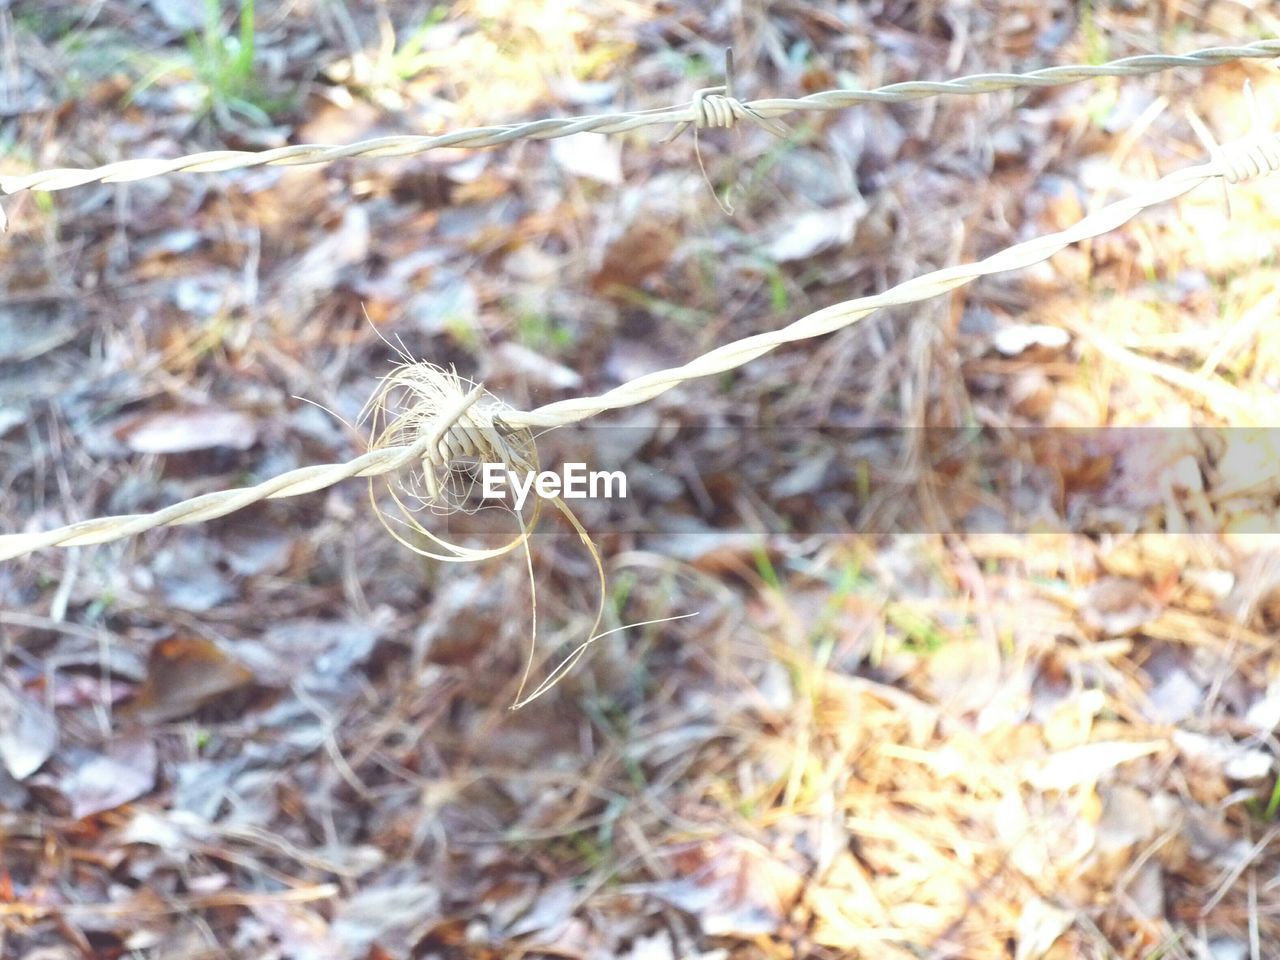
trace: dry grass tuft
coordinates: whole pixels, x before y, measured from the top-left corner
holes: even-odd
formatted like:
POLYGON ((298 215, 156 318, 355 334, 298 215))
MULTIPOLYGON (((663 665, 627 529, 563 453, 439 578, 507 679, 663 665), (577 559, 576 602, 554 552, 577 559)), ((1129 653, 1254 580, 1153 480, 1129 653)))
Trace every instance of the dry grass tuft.
POLYGON ((372 449, 411 445, 429 437, 421 462, 406 475, 370 479, 370 503, 383 526, 401 544, 421 555, 448 562, 478 561, 498 557, 523 547, 529 579, 531 617, 529 654, 513 707, 518 709, 549 691, 575 666, 594 642, 628 628, 677 620, 684 617, 664 617, 600 632, 608 589, 603 562, 590 535, 560 496, 550 502, 573 528, 588 551, 598 577, 599 599, 589 636, 564 657, 528 695, 523 694, 537 660, 537 592, 529 539, 540 518, 542 498, 534 496, 528 519, 518 509, 502 504, 517 519, 519 534, 495 547, 477 548, 443 538, 426 527, 419 518, 425 512, 446 518, 457 513, 474 513, 486 508, 475 494, 483 464, 500 463, 509 471, 538 472, 539 463, 534 434, 527 428, 511 428, 502 424, 502 414, 512 408, 476 383, 428 362, 414 362, 402 353, 405 360, 384 378, 362 413, 373 429, 372 449), (377 485, 380 479, 396 508, 389 512, 378 500, 377 485))
POLYGON ((509 470, 538 471, 537 449, 530 429, 502 427, 498 416, 510 407, 479 385, 437 365, 406 360, 384 378, 361 415, 368 419, 373 435, 371 449, 410 445, 425 437, 433 437, 419 465, 406 474, 382 480, 400 515, 389 513, 377 502, 377 479, 370 478, 370 499, 382 525, 403 545, 423 555, 444 561, 479 560, 506 554, 526 543, 530 530, 536 525, 540 508, 535 497, 532 516, 527 523, 519 513, 520 535, 494 549, 478 549, 447 541, 427 529, 418 518, 425 511, 441 516, 478 511, 475 494, 480 468, 485 463, 501 463, 509 470), (423 547, 403 533, 405 528, 445 550, 443 554, 423 547))

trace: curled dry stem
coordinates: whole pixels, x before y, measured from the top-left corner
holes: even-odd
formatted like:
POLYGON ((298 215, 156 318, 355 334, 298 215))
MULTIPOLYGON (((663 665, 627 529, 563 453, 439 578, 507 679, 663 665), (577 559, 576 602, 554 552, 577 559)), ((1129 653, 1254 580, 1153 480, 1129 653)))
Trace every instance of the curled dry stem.
MULTIPOLYGON (((539 465, 535 439, 529 428, 506 426, 500 415, 511 408, 479 384, 459 376, 455 370, 405 358, 384 379, 361 413, 361 420, 368 419, 372 433, 371 448, 410 447, 415 450, 414 466, 406 473, 370 479, 369 498, 381 525, 401 544, 420 555, 447 562, 472 562, 502 556, 520 547, 524 552, 531 597, 531 630, 528 656, 512 709, 526 705, 550 690, 581 658, 592 643, 625 627, 597 633, 604 616, 607 587, 603 562, 586 529, 560 496, 550 501, 575 530, 590 555, 598 575, 599 600, 588 639, 580 643, 527 697, 524 693, 536 660, 537 592, 529 540, 541 516, 542 498, 534 498, 530 517, 509 506, 519 526, 519 534, 497 547, 480 549, 448 540, 429 530, 419 518, 424 511, 444 517, 461 512, 475 512, 475 485, 484 463, 499 463, 507 470, 537 472, 539 465), (379 501, 377 484, 381 483, 395 508, 389 511, 379 501)), ((681 618, 670 617, 635 625, 658 623, 681 618)))

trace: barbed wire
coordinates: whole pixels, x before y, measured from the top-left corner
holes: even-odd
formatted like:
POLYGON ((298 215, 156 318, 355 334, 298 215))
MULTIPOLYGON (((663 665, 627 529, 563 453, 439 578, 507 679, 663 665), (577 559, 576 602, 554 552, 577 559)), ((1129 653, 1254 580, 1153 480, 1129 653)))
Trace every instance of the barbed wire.
POLYGON ((414 444, 373 450, 346 463, 307 466, 282 474, 254 486, 226 491, 216 491, 178 503, 153 513, 112 516, 77 522, 58 529, 37 533, 0 535, 0 560, 10 559, 50 546, 66 547, 99 544, 126 538, 157 527, 197 523, 224 516, 264 500, 296 496, 327 488, 347 478, 376 476, 395 471, 422 457, 432 444, 432 438, 425 436, 414 444))
MULTIPOLYGON (((568 425, 612 409, 639 404, 688 381, 735 369, 783 345, 831 333, 852 324, 878 309, 918 302, 959 287, 987 275, 1024 268, 1044 260, 1071 244, 1113 231, 1147 208, 1173 200, 1212 178, 1238 182, 1280 171, 1280 135, 1259 131, 1215 149, 1211 161, 1169 174, 1139 193, 1106 206, 1067 229, 1019 243, 981 261, 944 268, 909 280, 879 294, 836 304, 810 314, 778 330, 762 333, 723 345, 686 364, 641 376, 598 396, 564 400, 524 412, 501 408, 489 410, 485 426, 507 431, 568 425)), ((441 440, 467 406, 461 403, 427 435, 410 445, 377 449, 347 463, 304 467, 247 488, 209 493, 152 513, 92 519, 45 532, 0 535, 0 560, 17 557, 46 547, 97 544, 125 538, 157 527, 194 523, 223 516, 257 502, 317 491, 354 476, 370 477, 392 472, 424 457, 431 458, 450 446, 441 440)), ((471 403, 476 391, 461 399, 471 403)))
POLYGON ((640 404, 688 381, 731 371, 785 344, 824 335, 847 326, 882 308, 911 304, 957 288, 983 276, 1025 268, 1047 259, 1067 246, 1114 230, 1147 208, 1179 197, 1210 179, 1221 179, 1233 185, 1280 171, 1280 134, 1263 133, 1251 95, 1250 104, 1255 126, 1249 135, 1213 149, 1211 162, 1171 173, 1140 193, 1106 206, 1064 230, 1019 243, 983 260, 939 270, 908 280, 882 293, 835 304, 808 315, 779 330, 754 335, 720 346, 686 364, 643 375, 600 395, 553 402, 527 412, 499 413, 495 419, 509 428, 549 428, 567 425, 607 411, 640 404))
POLYGON ((447 147, 491 147, 519 140, 547 140, 587 132, 615 134, 655 125, 729 126, 747 117, 769 128, 773 118, 800 111, 833 111, 864 103, 899 103, 943 95, 974 95, 1003 90, 1048 88, 1101 77, 1127 77, 1145 75, 1179 67, 1204 68, 1236 60, 1280 57, 1280 39, 1268 39, 1244 45, 1216 47, 1179 55, 1152 54, 1128 57, 1098 65, 1060 65, 1021 73, 983 73, 942 81, 904 81, 869 90, 832 89, 796 98, 768 98, 743 103, 732 95, 732 83, 698 91, 692 103, 639 111, 544 119, 523 123, 471 128, 438 135, 406 135, 377 138, 346 145, 297 144, 260 151, 207 151, 172 159, 144 158, 119 161, 91 168, 57 168, 20 175, 0 176, 0 193, 10 195, 29 190, 55 191, 97 182, 125 182, 178 172, 221 172, 267 165, 300 166, 358 157, 405 157, 447 147))

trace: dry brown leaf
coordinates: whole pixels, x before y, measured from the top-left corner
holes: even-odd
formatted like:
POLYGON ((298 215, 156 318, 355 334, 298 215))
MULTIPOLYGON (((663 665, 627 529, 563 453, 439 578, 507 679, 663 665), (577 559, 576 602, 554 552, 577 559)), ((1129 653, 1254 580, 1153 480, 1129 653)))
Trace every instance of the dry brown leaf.
POLYGON ((147 677, 134 700, 125 710, 127 714, 148 723, 158 723, 188 715, 217 696, 252 683, 255 678, 253 672, 225 652, 215 642, 194 636, 180 636, 161 641, 153 646, 148 661, 147 677))
POLYGON ((674 224, 655 217, 639 217, 616 239, 607 247, 602 264, 590 281, 593 292, 607 295, 619 288, 625 289, 636 288, 647 278, 662 271, 670 260, 679 241, 679 234, 674 224))

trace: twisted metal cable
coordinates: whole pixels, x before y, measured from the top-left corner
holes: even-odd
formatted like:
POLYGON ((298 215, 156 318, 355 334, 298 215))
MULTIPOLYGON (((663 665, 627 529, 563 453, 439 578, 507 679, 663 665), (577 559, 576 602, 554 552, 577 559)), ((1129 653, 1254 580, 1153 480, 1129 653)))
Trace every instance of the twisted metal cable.
POLYGON ((729 126, 746 117, 769 127, 772 118, 798 111, 836 111, 861 103, 898 103, 942 95, 971 95, 1009 89, 1054 87, 1093 78, 1140 76, 1179 67, 1204 68, 1240 59, 1280 57, 1280 39, 1271 39, 1238 46, 1215 47, 1180 55, 1153 54, 1128 57, 1099 65, 1061 65, 1020 73, 982 73, 945 81, 907 81, 869 90, 834 89, 801 97, 763 99, 745 103, 731 96, 731 86, 699 90, 692 103, 641 111, 543 119, 526 123, 480 127, 438 135, 407 135, 377 138, 348 145, 297 144, 261 151, 209 151, 172 159, 143 158, 120 161, 92 168, 56 168, 23 175, 0 176, 0 193, 10 195, 32 189, 55 191, 96 182, 126 182, 177 172, 219 172, 268 165, 309 165, 356 157, 403 157, 445 147, 491 147, 519 140, 547 140, 590 131, 611 135, 653 125, 729 126))
MULTIPOLYGON (((598 396, 558 401, 527 412, 514 411, 497 404, 485 411, 485 423, 506 431, 567 425, 609 410, 642 403, 688 381, 735 369, 787 343, 824 335, 852 324, 877 309, 922 301, 966 284, 982 276, 1028 267, 1053 255, 1070 244, 1115 230, 1145 209, 1175 199, 1212 178, 1241 179, 1280 172, 1280 134, 1263 135, 1256 133, 1218 148, 1210 162, 1173 172, 1137 195, 1110 204, 1067 229, 1015 245, 981 261, 945 268, 907 281, 883 293, 829 306, 778 330, 758 334, 722 346, 682 366, 644 375, 598 396)), ((208 493, 153 513, 92 519, 45 532, 0 535, 0 561, 48 547, 103 543, 128 537, 156 527, 193 523, 218 517, 263 500, 298 495, 326 488, 351 477, 391 473, 423 457, 446 456, 455 445, 451 432, 459 429, 465 435, 457 440, 464 445, 474 427, 459 422, 477 396, 478 387, 436 423, 430 433, 412 444, 374 450, 347 463, 304 467, 248 488, 208 493)))
POLYGON ((673 140, 692 124, 697 130, 712 128, 733 128, 739 121, 746 120, 783 139, 788 133, 787 127, 778 121, 762 116, 735 96, 735 75, 732 49, 725 51, 725 84, 701 89, 695 92, 692 104, 694 120, 679 123, 666 139, 673 140))
POLYGON ((476 429, 467 419, 469 410, 484 391, 478 387, 463 397, 454 407, 443 411, 434 429, 427 430, 412 444, 374 449, 347 463, 308 466, 290 471, 250 487, 207 493, 149 514, 121 515, 82 521, 44 532, 0 535, 0 560, 10 559, 50 546, 66 547, 98 544, 123 539, 160 526, 176 526, 216 519, 264 500, 296 496, 324 489, 350 477, 372 477, 396 471, 418 460, 446 459, 457 444, 454 432, 467 436, 476 429))
POLYGON ((758 334, 725 344, 683 365, 643 375, 597 396, 576 398, 550 403, 528 412, 500 413, 496 417, 505 427, 547 428, 571 424, 606 411, 640 404, 686 382, 735 369, 785 344, 827 334, 852 324, 879 309, 910 304, 937 296, 987 275, 1026 268, 1052 256, 1070 244, 1099 236, 1120 227, 1146 208, 1175 199, 1210 179, 1222 178, 1234 183, 1280 171, 1280 133, 1266 136, 1254 133, 1217 149, 1211 162, 1171 173, 1139 193, 1106 206, 1064 230, 1019 243, 981 261, 945 268, 911 279, 881 293, 828 306, 775 331, 758 334))

